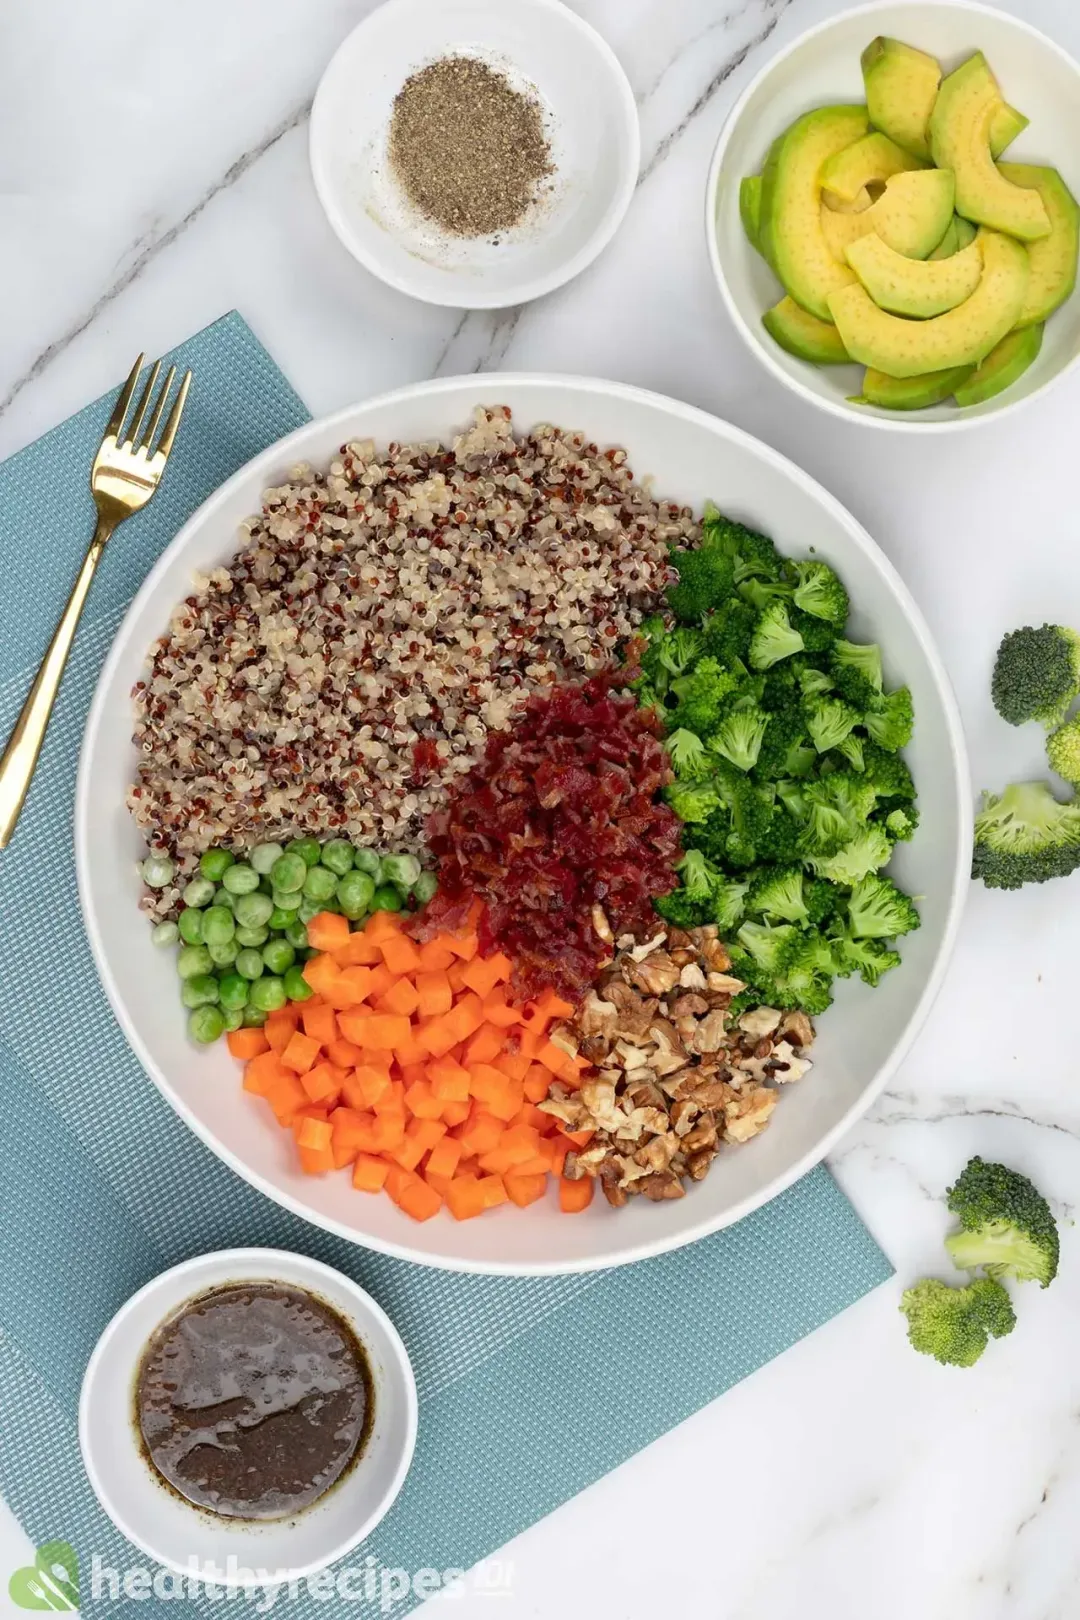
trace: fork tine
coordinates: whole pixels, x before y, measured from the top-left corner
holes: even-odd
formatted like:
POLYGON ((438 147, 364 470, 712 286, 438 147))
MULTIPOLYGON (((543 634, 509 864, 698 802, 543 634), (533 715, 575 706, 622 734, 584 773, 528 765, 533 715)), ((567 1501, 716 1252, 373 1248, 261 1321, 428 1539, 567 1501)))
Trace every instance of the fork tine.
POLYGON ((160 394, 151 421, 136 449, 148 451, 155 439, 176 374, 176 366, 171 366, 160 394))
POLYGON ((155 453, 167 458, 171 451, 192 379, 192 372, 186 371, 182 380, 179 391, 168 416, 162 436, 155 453))
POLYGON ((149 404, 161 370, 161 360, 156 360, 151 370, 138 402, 134 416, 124 435, 124 441, 134 447, 138 439, 149 404))
POLYGON ((105 431, 105 436, 114 435, 118 440, 125 415, 131 403, 140 372, 146 356, 141 352, 117 400, 105 431))

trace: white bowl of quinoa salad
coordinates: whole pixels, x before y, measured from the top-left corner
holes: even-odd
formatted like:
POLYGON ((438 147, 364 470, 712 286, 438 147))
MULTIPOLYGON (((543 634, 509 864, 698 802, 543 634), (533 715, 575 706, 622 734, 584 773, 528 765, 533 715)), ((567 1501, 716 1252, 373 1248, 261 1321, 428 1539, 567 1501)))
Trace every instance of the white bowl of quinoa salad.
POLYGON ((608 381, 506 374, 421 383, 311 423, 254 459, 197 510, 156 564, 130 607, 103 669, 86 728, 77 792, 75 831, 81 902, 98 969, 118 1020, 148 1074, 194 1131, 233 1169, 285 1207, 355 1242, 422 1263, 475 1272, 535 1274, 588 1270, 650 1257, 719 1229, 764 1204, 814 1166, 872 1102, 905 1055, 938 991, 957 928, 971 860, 968 777, 958 711, 921 613, 885 557, 841 505, 785 458, 727 424, 684 404, 608 381), (904 963, 873 992, 847 981, 817 1030, 813 1076, 786 1088, 767 1130, 740 1147, 728 1140, 707 1177, 681 1198, 611 1209, 602 1200, 571 1221, 549 1202, 490 1210, 479 1220, 413 1222, 387 1198, 359 1195, 345 1176, 305 1176, 295 1164, 291 1141, 240 1087, 238 1067, 222 1043, 197 1052, 186 1038, 168 952, 149 952, 140 865, 148 833, 168 844, 182 871, 211 845, 297 832, 423 852, 425 815, 529 690, 595 668, 656 606, 667 580, 667 546, 693 537, 708 498, 801 556, 811 552, 840 573, 854 603, 852 631, 882 645, 887 675, 910 686, 918 722, 908 755, 923 807, 919 837, 897 850, 896 880, 920 898, 922 927, 905 942, 904 963))

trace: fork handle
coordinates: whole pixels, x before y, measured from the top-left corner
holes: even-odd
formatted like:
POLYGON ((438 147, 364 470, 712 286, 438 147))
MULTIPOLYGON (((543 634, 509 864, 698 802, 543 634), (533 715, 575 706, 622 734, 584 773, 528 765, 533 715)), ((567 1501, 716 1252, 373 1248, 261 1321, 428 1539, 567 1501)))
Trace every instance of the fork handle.
POLYGON ((0 759, 0 849, 6 848, 14 833, 37 763, 81 614, 104 547, 115 526, 115 520, 99 515, 93 538, 66 606, 0 759))

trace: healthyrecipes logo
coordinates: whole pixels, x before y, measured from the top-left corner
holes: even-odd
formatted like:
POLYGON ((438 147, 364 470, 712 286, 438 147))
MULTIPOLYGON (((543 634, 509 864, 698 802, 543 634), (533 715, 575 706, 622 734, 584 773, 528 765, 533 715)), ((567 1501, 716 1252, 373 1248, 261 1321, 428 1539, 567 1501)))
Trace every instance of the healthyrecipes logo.
POLYGON ((64 1541, 48 1541, 36 1550, 34 1564, 15 1570, 8 1583, 9 1596, 18 1607, 30 1610, 77 1610, 79 1606, 79 1570, 77 1557, 72 1547, 64 1541))

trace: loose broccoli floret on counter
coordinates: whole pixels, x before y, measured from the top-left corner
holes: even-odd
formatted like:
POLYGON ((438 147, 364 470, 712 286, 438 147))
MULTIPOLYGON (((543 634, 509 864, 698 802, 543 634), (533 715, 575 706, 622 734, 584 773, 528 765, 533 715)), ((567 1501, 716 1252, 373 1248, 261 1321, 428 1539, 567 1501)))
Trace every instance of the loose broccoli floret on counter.
POLYGON ((911 740, 914 720, 912 699, 908 687, 901 687, 891 693, 878 697, 874 704, 866 711, 863 723, 872 740, 887 751, 895 752, 906 746, 911 740))
POLYGON ((1057 1274, 1059 1255, 1059 1232, 1048 1203, 1026 1176, 1001 1164, 989 1163, 975 1156, 947 1194, 948 1208, 960 1218, 961 1230, 946 1239, 946 1247, 958 1269, 982 1270, 995 1279, 1006 1275, 1019 1281, 1036 1280, 1045 1288, 1057 1274))
POLYGON ((1006 634, 999 647, 994 666, 991 688, 993 702, 1000 716, 1012 725, 1020 725, 1033 719, 1051 730, 1063 721, 1070 706, 1080 692, 1080 639, 1074 631, 1060 626, 1045 624, 1039 628, 1024 627, 1006 634))
POLYGON ((842 628, 846 621, 849 609, 848 593, 836 574, 825 564, 815 560, 794 563, 793 568, 797 581, 794 591, 794 602, 798 608, 835 626, 842 628))
POLYGON ((1080 865, 1080 805, 1059 803, 1044 781, 1012 784, 999 796, 987 794, 975 821, 975 840, 972 872, 989 887, 1011 889, 1068 875, 1080 865))
POLYGON ((994 1278, 981 1278, 964 1287, 955 1288, 937 1279, 923 1279, 903 1293, 900 1308, 908 1319, 908 1336, 914 1348, 946 1365, 969 1366, 980 1360, 990 1337, 1002 1338, 1012 1331, 1017 1320, 1008 1292, 994 1278))
POLYGON ((877 876, 867 876, 857 883, 851 893, 848 909, 851 934, 857 938, 895 938, 920 927, 920 918, 914 903, 888 878, 877 876))
POLYGON ((1080 715, 1067 722, 1047 738, 1047 755, 1051 767, 1056 773, 1075 786, 1080 786, 1080 715))
POLYGON ((763 611, 758 619, 749 648, 749 660, 751 667, 757 670, 764 670, 783 659, 803 650, 805 643, 802 635, 793 628, 786 605, 782 602, 774 602, 763 611))

